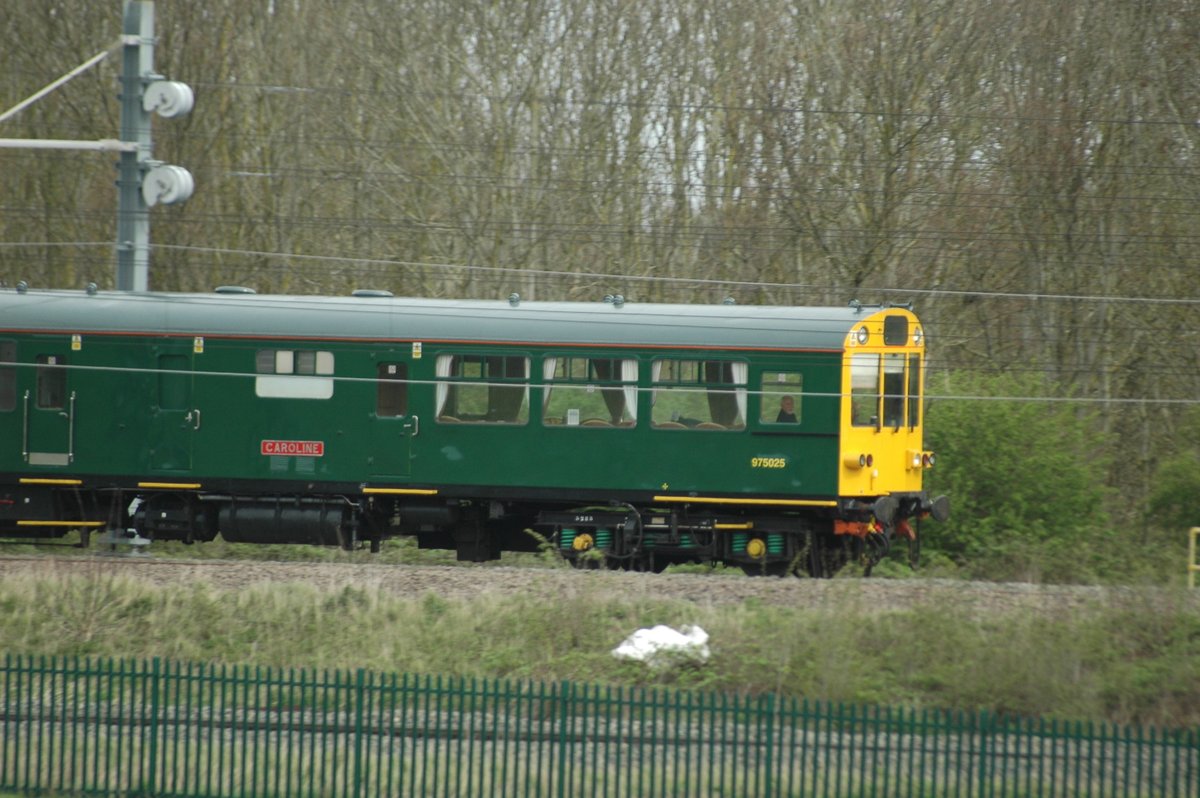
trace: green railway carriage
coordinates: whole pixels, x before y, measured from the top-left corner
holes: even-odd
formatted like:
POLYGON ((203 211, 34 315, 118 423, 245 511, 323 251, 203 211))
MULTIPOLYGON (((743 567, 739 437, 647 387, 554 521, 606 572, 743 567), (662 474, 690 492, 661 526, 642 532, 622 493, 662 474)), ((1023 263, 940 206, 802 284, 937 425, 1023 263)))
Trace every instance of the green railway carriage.
POLYGON ((76 529, 191 541, 300 542, 373 547, 392 535, 415 535, 423 546, 454 548, 462 559, 481 560, 537 545, 534 529, 578 563, 656 569, 675 561, 712 560, 739 563, 751 571, 828 573, 853 552, 877 560, 895 535, 912 538, 912 517, 946 512, 921 489, 921 474, 933 461, 921 444, 924 335, 916 315, 901 307, 818 308, 587 303, 498 302, 401 299, 373 291, 346 297, 265 296, 225 289, 209 294, 144 294, 22 290, 0 291, 0 536, 55 537, 76 529))

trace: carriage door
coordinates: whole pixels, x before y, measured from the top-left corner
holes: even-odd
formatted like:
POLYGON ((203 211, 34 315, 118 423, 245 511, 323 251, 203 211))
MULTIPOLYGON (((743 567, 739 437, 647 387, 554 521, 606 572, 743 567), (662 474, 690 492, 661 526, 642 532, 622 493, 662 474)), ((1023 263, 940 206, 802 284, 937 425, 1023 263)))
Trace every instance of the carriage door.
POLYGON ((34 387, 24 391, 22 396, 25 425, 25 453, 27 464, 46 466, 68 466, 74 459, 74 447, 76 395, 71 389, 68 367, 68 356, 66 352, 45 353, 35 355, 34 387))
POLYGON ((193 386, 193 350, 190 345, 177 347, 156 347, 155 373, 149 422, 150 439, 153 443, 151 454, 151 467, 156 470, 183 471, 192 469, 193 438, 200 427, 200 411, 194 407, 193 386))
POLYGON ((376 402, 374 418, 377 435, 372 436, 368 454, 368 464, 371 475, 381 477, 407 477, 410 473, 411 439, 419 433, 420 418, 409 413, 409 402, 408 363, 393 361, 378 363, 376 379, 376 402))

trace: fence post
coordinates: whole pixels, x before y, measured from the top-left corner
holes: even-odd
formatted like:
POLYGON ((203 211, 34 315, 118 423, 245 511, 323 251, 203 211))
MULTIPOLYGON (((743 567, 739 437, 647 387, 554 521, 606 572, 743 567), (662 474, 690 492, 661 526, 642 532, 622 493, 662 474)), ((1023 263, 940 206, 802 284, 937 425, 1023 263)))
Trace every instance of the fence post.
POLYGON ((773 793, 773 778, 772 780, 774 732, 773 726, 775 722, 774 697, 773 693, 768 693, 764 696, 766 708, 765 753, 763 795, 770 797, 773 793))
POLYGON ((991 730, 991 723, 989 711, 985 708, 979 711, 978 719, 979 745, 978 753, 979 763, 979 790, 978 795, 982 798, 988 795, 988 763, 987 758, 989 754, 988 737, 991 730))
POLYGON ((557 769, 558 783, 557 795, 561 798, 565 798, 567 794, 567 783, 566 774, 568 755, 568 724, 571 716, 568 704, 572 693, 572 682, 563 680, 560 685, 559 697, 560 709, 558 744, 559 748, 559 765, 557 769))
POLYGON ((0 788, 16 789, 17 785, 16 775, 17 771, 16 763, 19 759, 19 750, 16 745, 16 739, 10 739, 10 725, 14 714, 10 704, 14 691, 10 683, 10 677, 14 676, 13 655, 9 652, 5 652, 3 668, 3 695, 4 699, 3 714, 0 718, 0 788), (12 764, 11 771, 8 766, 11 760, 12 764))
POLYGON ((363 795, 362 770, 363 764, 362 758, 364 723, 365 669, 359 668, 356 672, 354 696, 355 706, 354 735, 354 754, 353 795, 359 798, 363 795))
POLYGON ((158 759, 158 739, 159 735, 158 720, 160 702, 161 660, 157 657, 153 657, 151 665, 151 675, 150 716, 149 723, 144 727, 149 730, 150 738, 148 746, 148 771, 144 788, 147 795, 154 795, 157 791, 156 784, 157 776, 156 771, 158 759))

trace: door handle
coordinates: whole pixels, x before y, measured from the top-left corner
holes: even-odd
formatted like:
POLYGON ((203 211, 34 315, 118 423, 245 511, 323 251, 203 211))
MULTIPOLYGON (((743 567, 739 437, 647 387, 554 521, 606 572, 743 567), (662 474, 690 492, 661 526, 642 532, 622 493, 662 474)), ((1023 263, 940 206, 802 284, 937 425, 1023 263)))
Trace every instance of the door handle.
POLYGON ((420 424, 418 416, 414 415, 410 417, 410 422, 403 425, 405 429, 411 430, 411 437, 417 437, 419 433, 420 424))
POLYGON ((188 411, 185 417, 185 423, 193 423, 193 430, 199 430, 201 423, 201 411, 198 409, 193 409, 188 411))

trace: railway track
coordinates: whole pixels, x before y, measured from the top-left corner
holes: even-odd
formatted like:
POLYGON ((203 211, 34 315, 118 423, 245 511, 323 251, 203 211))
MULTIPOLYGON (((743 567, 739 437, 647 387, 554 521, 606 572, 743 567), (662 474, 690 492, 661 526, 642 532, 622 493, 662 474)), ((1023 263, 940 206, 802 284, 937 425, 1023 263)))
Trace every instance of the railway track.
MULTIPOLYGON (((558 600, 597 591, 631 600, 676 600, 707 604, 724 604, 757 601, 765 604, 811 609, 853 607, 866 614, 947 603, 979 615, 1016 612, 1059 615, 1167 596, 1167 591, 1150 588, 1024 584, 934 579, 839 579, 751 578, 740 575, 675 573, 657 574, 502 566, 457 566, 173 559, 76 555, 72 556, 0 556, 0 579, 20 576, 42 578, 124 578, 162 587, 187 583, 203 583, 219 590, 240 590, 267 583, 295 583, 332 591, 351 586, 416 597, 431 593, 444 597, 471 600, 482 596, 535 595, 558 600)), ((1200 613, 1200 594, 1186 597, 1200 613)))

